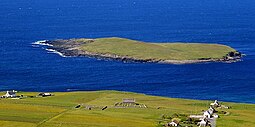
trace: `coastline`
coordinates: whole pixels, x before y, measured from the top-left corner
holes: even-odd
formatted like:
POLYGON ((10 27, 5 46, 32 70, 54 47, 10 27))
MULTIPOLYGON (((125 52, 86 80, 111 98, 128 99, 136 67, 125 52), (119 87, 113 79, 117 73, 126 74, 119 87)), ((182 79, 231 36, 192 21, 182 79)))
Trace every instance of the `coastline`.
MULTIPOLYGON (((55 53, 63 57, 90 57, 98 59, 104 59, 108 60, 108 59, 120 61, 125 62, 147 63, 151 63, 170 64, 187 64, 206 63, 220 62, 223 63, 232 63, 236 62, 241 61, 241 57, 244 55, 239 52, 236 53, 239 53, 235 56, 228 57, 228 56, 231 52, 224 58, 219 59, 215 59, 207 58, 195 60, 166 60, 146 59, 141 59, 128 56, 123 56, 114 54, 104 53, 98 53, 81 50, 79 47, 81 45, 85 43, 80 43, 71 44, 65 40, 52 40, 54 41, 46 40, 41 40, 43 41, 38 41, 32 44, 37 45, 47 46, 46 50, 50 52, 55 53), (67 46, 65 46, 67 42, 68 43, 67 46)), ((92 38, 91 41, 93 41, 92 38)))

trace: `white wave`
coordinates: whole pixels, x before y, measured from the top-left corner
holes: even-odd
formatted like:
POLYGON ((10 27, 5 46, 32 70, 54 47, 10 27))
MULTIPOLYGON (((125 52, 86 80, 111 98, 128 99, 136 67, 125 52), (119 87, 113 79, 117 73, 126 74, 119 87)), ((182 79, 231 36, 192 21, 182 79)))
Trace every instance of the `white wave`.
POLYGON ((49 52, 47 53, 54 53, 60 55, 62 57, 68 57, 59 52, 53 49, 45 49, 49 52))
POLYGON ((41 41, 37 41, 31 44, 38 45, 48 46, 52 47, 53 45, 45 43, 46 42, 49 40, 39 40, 41 41))
POLYGON ((32 47, 39 47, 39 45, 34 45, 33 43, 32 47))

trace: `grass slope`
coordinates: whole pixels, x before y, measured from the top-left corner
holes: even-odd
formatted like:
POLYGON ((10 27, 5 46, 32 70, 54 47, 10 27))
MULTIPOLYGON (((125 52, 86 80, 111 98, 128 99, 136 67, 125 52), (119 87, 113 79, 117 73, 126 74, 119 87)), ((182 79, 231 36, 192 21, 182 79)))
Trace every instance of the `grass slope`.
MULTIPOLYGON (((59 126, 66 127, 87 127, 91 126, 96 127, 115 127, 119 126, 132 127, 148 127, 159 126, 158 123, 163 120, 161 119, 162 115, 171 115, 175 113, 192 114, 199 114, 202 110, 206 110, 211 101, 186 100, 153 96, 126 92, 110 91, 98 91, 94 92, 64 92, 54 93, 56 96, 41 98, 28 98, 16 100, 12 99, 0 99, 0 126, 9 127, 51 127, 59 126), (135 98, 138 103, 146 104, 149 108, 110 108, 117 102, 121 102, 123 98, 135 98), (78 109, 73 108, 78 104, 101 106, 108 106, 107 110, 96 109, 88 110, 83 107, 78 109), (159 110, 158 107, 162 107, 159 110)), ((220 117, 217 121, 217 127, 251 127, 255 126, 255 105, 251 104, 224 103, 223 104, 233 107, 230 109, 224 109, 231 113, 228 115, 220 115, 220 117)), ((38 93, 29 93, 19 93, 17 94, 30 95, 35 95, 38 93)))
MULTIPOLYGON (((233 48, 223 45, 217 44, 213 44, 191 43, 146 43, 122 38, 118 38, 112 37, 114 38, 101 38, 95 39, 95 41, 91 43, 87 43, 81 46, 81 49, 89 52, 107 54, 112 54, 122 56, 127 56, 132 58, 141 59, 165 60, 196 60, 204 58, 220 59, 230 52, 235 51, 233 48)), ((86 39, 77 39, 78 42, 86 41, 86 39)))

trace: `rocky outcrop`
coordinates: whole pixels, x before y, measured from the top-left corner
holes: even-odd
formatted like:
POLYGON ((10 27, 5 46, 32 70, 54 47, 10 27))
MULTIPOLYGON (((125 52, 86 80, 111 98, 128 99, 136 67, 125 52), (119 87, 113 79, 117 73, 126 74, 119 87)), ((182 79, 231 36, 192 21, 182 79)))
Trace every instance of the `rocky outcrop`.
POLYGON ((226 60, 234 60, 239 59, 243 56, 242 55, 240 52, 234 51, 236 52, 230 52, 223 58, 226 60))

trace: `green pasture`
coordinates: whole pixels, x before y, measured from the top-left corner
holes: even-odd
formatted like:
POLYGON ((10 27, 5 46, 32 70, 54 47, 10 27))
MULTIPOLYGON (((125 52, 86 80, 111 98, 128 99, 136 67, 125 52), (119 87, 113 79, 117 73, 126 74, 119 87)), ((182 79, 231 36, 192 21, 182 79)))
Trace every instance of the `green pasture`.
MULTIPOLYGON (((189 100, 154 96, 127 92, 109 91, 94 91, 90 92, 58 92, 54 93, 54 96, 48 97, 35 97, 39 93, 31 92, 19 92, 18 95, 31 96, 35 96, 21 99, 6 99, 4 98, 0 99, 0 127, 57 127, 59 126, 64 127, 146 127, 161 126, 170 120, 161 118, 164 116, 170 116, 174 114, 184 114, 188 115, 193 114, 201 114, 201 110, 206 110, 212 101, 189 100), (122 102, 122 98, 134 98, 137 103, 144 104, 148 107, 146 108, 117 108, 113 106, 117 102, 122 102), (90 110, 86 109, 86 106, 90 106, 95 107, 90 110), (105 110, 101 110, 101 108, 106 106, 109 107, 105 110), (80 103, 81 108, 74 108, 80 103)), ((217 127, 255 127, 255 104, 243 104, 222 102, 222 104, 232 107, 229 109, 218 109, 229 112, 227 115, 221 114, 219 119, 217 119, 217 127)), ((2 91, 0 94, 5 94, 2 91)))

